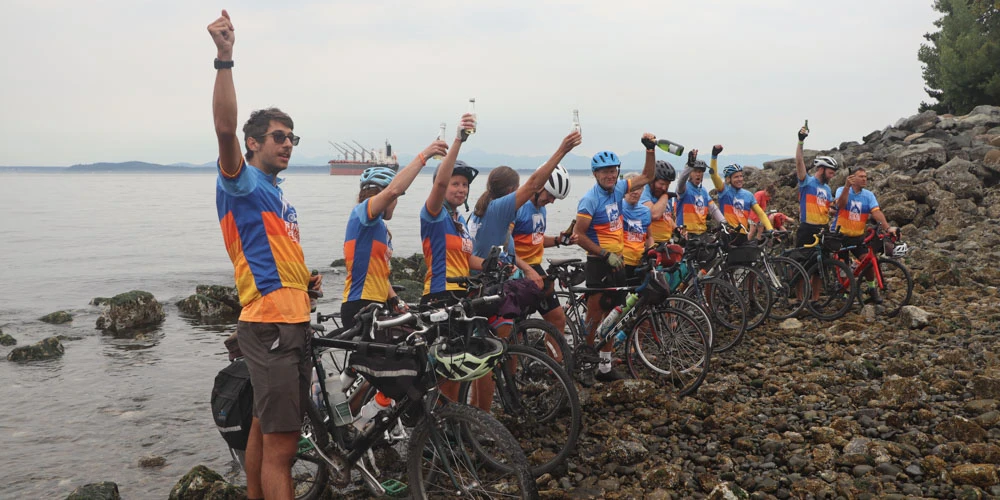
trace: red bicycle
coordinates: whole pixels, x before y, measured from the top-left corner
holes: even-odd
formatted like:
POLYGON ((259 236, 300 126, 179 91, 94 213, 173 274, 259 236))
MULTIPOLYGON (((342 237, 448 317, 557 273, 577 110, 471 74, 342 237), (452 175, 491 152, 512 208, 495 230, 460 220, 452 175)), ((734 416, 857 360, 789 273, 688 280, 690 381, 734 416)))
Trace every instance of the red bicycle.
POLYGON ((862 306, 866 301, 874 304, 890 317, 898 315, 903 306, 908 305, 911 299, 914 282, 907 267, 893 257, 899 258, 905 256, 908 250, 906 243, 899 241, 899 233, 886 233, 876 232, 875 228, 868 228, 862 244, 843 248, 835 257, 849 264, 858 283, 856 299, 862 306), (868 252, 852 262, 850 250, 859 246, 865 246, 868 252))

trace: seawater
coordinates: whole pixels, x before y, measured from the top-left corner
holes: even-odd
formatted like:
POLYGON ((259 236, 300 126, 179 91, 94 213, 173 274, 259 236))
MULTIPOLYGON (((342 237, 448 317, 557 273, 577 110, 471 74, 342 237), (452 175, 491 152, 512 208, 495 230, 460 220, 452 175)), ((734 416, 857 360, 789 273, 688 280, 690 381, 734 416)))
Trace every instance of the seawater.
MULTIPOLYGON (((20 347, 58 334, 79 339, 63 341, 65 355, 55 360, 16 364, 4 360, 11 347, 0 347, 0 498, 63 498, 76 487, 90 482, 111 481, 118 483, 123 498, 165 498, 178 479, 196 465, 204 464, 236 482, 241 481, 210 415, 209 398, 215 374, 228 363, 223 342, 235 325, 202 325, 181 317, 174 303, 192 294, 197 284, 233 284, 232 267, 223 245, 215 203, 215 175, 209 172, 184 174, 64 173, 0 173, 0 329, 16 338, 20 347), (139 339, 117 338, 94 329, 99 309, 88 304, 93 297, 110 296, 132 290, 151 291, 164 306, 166 321, 139 339), (47 325, 37 319, 56 310, 68 310, 75 318, 66 325, 47 325), (138 459, 151 455, 165 457, 167 465, 157 468, 139 468, 138 459)), ((342 257, 346 216, 356 204, 358 177, 296 173, 290 168, 281 187, 298 212, 302 244, 308 265, 323 272, 325 295, 317 307, 322 312, 338 311, 345 275, 328 264, 342 257)), ((431 185, 431 175, 420 175, 399 203, 389 224, 395 254, 404 257, 420 251, 419 212, 431 185)), ((549 206, 549 235, 565 229, 575 214, 577 200, 594 182, 590 175, 574 176, 571 197, 549 206)), ((583 256, 578 248, 545 250, 548 257, 583 256)), ((483 178, 472 185, 470 207, 484 188, 483 178)))

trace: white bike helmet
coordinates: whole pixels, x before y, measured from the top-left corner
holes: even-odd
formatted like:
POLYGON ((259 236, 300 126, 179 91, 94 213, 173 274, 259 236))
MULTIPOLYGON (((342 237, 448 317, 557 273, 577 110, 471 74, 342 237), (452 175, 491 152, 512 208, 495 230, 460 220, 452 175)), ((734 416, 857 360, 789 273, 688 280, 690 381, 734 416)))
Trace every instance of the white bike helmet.
POLYGON ((497 363, 504 351, 504 343, 497 339, 486 337, 471 337, 467 343, 461 339, 453 339, 438 343, 431 347, 429 353, 436 361, 435 370, 438 374, 452 381, 460 382, 476 380, 490 373, 497 363))
POLYGON ((909 248, 906 242, 899 242, 892 248, 891 253, 891 257, 903 257, 907 255, 909 248))
POLYGON ((562 165, 557 165, 544 185, 545 190, 549 192, 553 196, 558 199, 564 199, 568 196, 570 188, 570 179, 568 171, 562 165))
POLYGON ((814 159, 813 163, 813 167, 822 167, 829 168, 834 170, 838 170, 838 164, 836 160, 832 157, 828 156, 819 156, 814 159))

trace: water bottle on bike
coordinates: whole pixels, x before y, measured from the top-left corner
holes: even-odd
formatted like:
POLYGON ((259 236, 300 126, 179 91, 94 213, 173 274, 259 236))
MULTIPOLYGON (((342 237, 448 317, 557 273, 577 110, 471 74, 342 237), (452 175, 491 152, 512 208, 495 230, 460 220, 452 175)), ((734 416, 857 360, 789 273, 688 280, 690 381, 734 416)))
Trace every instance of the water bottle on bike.
POLYGON ((378 391, 373 399, 363 407, 359 413, 358 419, 354 422, 354 426, 361 432, 365 432, 376 415, 381 412, 390 408, 392 403, 392 399, 383 394, 381 391, 378 391))

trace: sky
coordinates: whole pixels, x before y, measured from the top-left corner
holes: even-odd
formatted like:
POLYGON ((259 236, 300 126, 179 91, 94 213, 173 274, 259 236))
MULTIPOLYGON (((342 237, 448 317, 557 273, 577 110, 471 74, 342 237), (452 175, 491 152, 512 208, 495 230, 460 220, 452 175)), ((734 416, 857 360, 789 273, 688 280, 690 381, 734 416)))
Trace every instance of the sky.
POLYGON ((620 154, 641 149, 640 138, 645 131, 706 152, 717 142, 733 153, 793 154, 797 130, 807 118, 812 132, 807 148, 831 148, 912 115, 925 96, 917 50, 938 17, 929 0, 843 0, 831 2, 717 0, 633 1, 510 0, 505 2, 419 1, 231 1, 222 5, 202 0, 149 1, 145 0, 4 0, 0 26, 0 100, 7 119, 0 122, 0 166, 66 166, 79 163, 131 161, 204 163, 217 157, 211 112, 215 48, 206 28, 226 7, 235 26, 234 71, 241 124, 253 109, 276 105, 291 115, 302 140, 291 158, 335 156, 329 140, 379 146, 388 138, 400 153, 418 153, 436 137, 441 121, 452 131, 474 96, 479 124, 473 147, 492 153, 549 155, 572 125, 572 109, 579 109, 584 143, 574 152, 586 156, 607 148, 620 154))

